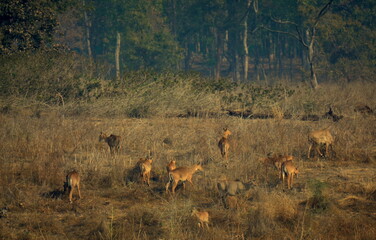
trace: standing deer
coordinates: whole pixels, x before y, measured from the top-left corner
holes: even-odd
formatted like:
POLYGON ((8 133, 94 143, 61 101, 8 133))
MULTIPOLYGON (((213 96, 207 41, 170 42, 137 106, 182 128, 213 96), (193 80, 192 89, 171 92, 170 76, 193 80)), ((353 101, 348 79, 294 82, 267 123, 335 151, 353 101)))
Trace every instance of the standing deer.
POLYGON ((223 128, 224 132, 222 138, 219 140, 218 145, 219 148, 223 159, 224 157, 226 162, 226 168, 228 165, 228 156, 230 145, 228 138, 232 133, 231 132, 231 131, 226 128, 223 128))
POLYGON ((69 200, 72 204, 73 190, 76 186, 77 188, 80 200, 81 199, 80 186, 80 177, 78 172, 74 170, 74 171, 69 172, 66 177, 66 181, 64 184, 64 191, 65 193, 68 189, 69 195, 69 200))
POLYGON ((99 136, 99 142, 104 141, 109 145, 111 154, 112 154, 116 151, 117 153, 120 149, 120 146, 121 136, 114 135, 112 134, 109 136, 108 137, 105 133, 101 132, 99 136))
POLYGON ((143 183, 146 183, 149 187, 150 185, 150 181, 152 165, 153 160, 149 157, 145 158, 147 159, 143 159, 141 158, 138 162, 140 169, 140 174, 142 178, 143 183))
POLYGON ((190 167, 180 167, 170 171, 169 174, 169 179, 167 184, 166 185, 166 193, 167 191, 168 193, 170 184, 172 183, 172 191, 173 195, 175 193, 175 189, 180 181, 184 182, 183 183, 183 187, 185 190, 185 181, 188 181, 193 187, 192 177, 195 172, 199 170, 202 171, 204 170, 200 164, 196 164, 190 167))
POLYGON ((170 162, 166 167, 167 173, 168 173, 173 170, 176 169, 176 162, 177 161, 174 160, 170 161, 170 162))
POLYGON ((200 228, 204 228, 205 225, 207 229, 208 227, 209 229, 209 213, 206 211, 198 211, 198 210, 194 208, 192 211, 192 216, 196 217, 196 218, 198 221, 198 227, 200 228))
POLYGON ((283 163, 281 169, 281 175, 283 185, 285 182, 285 178, 287 178, 287 181, 288 189, 291 189, 293 184, 293 180, 294 176, 298 176, 299 171, 298 170, 293 164, 292 161, 287 161, 283 163))
POLYGON ((176 169, 176 162, 175 160, 171 160, 167 166, 166 165, 167 175, 169 179, 169 174, 172 170, 176 169))
POLYGON ((326 129, 322 130, 318 130, 310 132, 308 136, 308 140, 310 144, 308 151, 307 158, 310 158, 312 147, 314 147, 318 154, 322 157, 324 156, 320 150, 320 146, 321 144, 325 144, 326 147, 325 158, 327 154, 329 157, 329 146, 331 147, 331 151, 333 151, 332 145, 334 141, 334 139, 331 133, 326 129))

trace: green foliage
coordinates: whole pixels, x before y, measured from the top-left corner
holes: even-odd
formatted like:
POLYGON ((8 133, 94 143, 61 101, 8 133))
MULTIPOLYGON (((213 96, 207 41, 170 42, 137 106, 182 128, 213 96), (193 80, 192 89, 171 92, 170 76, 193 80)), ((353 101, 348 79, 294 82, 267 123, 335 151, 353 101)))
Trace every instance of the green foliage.
POLYGON ((329 207, 329 199, 325 196, 324 191, 327 186, 327 184, 326 183, 315 179, 311 179, 308 183, 308 187, 312 193, 312 197, 308 200, 308 204, 313 213, 320 213, 327 210, 329 207))
POLYGON ((57 14, 65 9, 70 5, 74 3, 70 0, 55 1, 35 0, 31 1, 15 0, 5 0, 0 2, 0 17, 1 21, 0 26, 0 54, 8 54, 14 52, 40 48, 45 46, 52 41, 54 30, 58 24, 57 19, 57 14))
POLYGON ((320 27, 320 40, 322 43, 322 48, 323 60, 320 66, 324 72, 330 73, 332 79, 350 81, 359 80, 374 79, 376 75, 375 67, 375 62, 376 50, 374 42, 376 38, 375 26, 368 21, 375 16, 372 12, 376 12, 376 3, 373 1, 362 1, 360 2, 350 2, 352 3, 343 2, 339 5, 335 5, 333 11, 320 27))
POLYGON ((91 79, 84 73, 89 73, 88 65, 85 59, 75 54, 55 50, 45 51, 40 50, 35 52, 25 52, 9 55, 0 55, 0 75, 2 80, 0 82, 1 95, 10 96, 21 96, 29 98, 33 98, 45 102, 55 102, 57 98, 56 94, 60 94, 64 98, 71 99, 84 97, 89 95, 101 86, 97 79, 91 79))
POLYGON ((161 15, 161 6, 159 1, 138 1, 112 0, 110 1, 93 1, 93 11, 90 13, 93 15, 91 33, 94 38, 92 42, 94 55, 109 62, 113 62, 116 42, 116 35, 119 31, 121 35, 121 63, 123 68, 131 70, 150 69, 159 70, 170 69, 175 66, 180 57, 180 50, 173 38, 161 15))

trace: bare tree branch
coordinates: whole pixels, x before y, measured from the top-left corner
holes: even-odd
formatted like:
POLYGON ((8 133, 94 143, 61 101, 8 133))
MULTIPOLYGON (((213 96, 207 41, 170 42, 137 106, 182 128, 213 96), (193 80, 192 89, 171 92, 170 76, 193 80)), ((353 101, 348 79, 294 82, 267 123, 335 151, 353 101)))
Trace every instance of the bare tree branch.
POLYGON ((293 37, 299 41, 301 41, 299 36, 294 34, 293 33, 279 30, 272 29, 267 27, 263 25, 260 26, 260 27, 269 31, 272 32, 280 33, 289 35, 293 37))
POLYGON ((296 31, 298 35, 299 38, 298 39, 304 47, 308 48, 309 46, 305 41, 303 37, 303 35, 301 31, 300 31, 298 26, 296 26, 296 31))
POLYGON ((316 18, 315 22, 313 27, 315 28, 317 25, 321 17, 325 15, 329 9, 331 5, 334 0, 330 0, 321 10, 316 18))
POLYGON ((297 26, 299 25, 294 22, 288 20, 276 19, 271 16, 271 18, 274 22, 282 24, 288 24, 296 26, 297 26))

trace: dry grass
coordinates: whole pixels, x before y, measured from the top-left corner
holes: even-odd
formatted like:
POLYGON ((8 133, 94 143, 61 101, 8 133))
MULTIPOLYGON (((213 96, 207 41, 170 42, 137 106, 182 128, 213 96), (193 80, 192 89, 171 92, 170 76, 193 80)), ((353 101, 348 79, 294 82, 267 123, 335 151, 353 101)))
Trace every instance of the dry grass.
MULTIPOLYGON (((0 239, 227 239, 274 239, 283 237, 289 239, 371 239, 375 235, 376 211, 375 176, 376 166, 375 135, 375 118, 371 116, 365 117, 353 112, 351 100, 344 100, 346 95, 363 101, 368 89, 361 94, 358 85, 353 92, 346 88, 342 91, 330 89, 319 89, 317 103, 327 104, 329 98, 345 118, 335 123, 327 119, 313 122, 282 118, 284 113, 293 111, 300 114, 305 106, 292 103, 290 98, 270 108, 278 118, 274 119, 254 120, 231 117, 209 118, 124 118, 116 114, 108 114, 112 117, 93 117, 97 110, 101 113, 112 111, 108 102, 82 106, 69 103, 64 107, 49 108, 9 99, 2 99, 2 106, 11 106, 11 111, 0 113, 0 192, 0 239), (291 190, 284 190, 276 172, 270 169, 268 179, 264 175, 265 170, 258 160, 270 152, 293 155, 300 174, 291 190), (194 188, 188 184, 185 190, 178 186, 176 197, 164 192, 167 175, 165 167, 172 160, 176 160, 176 166, 188 166, 198 162, 203 162, 204 171, 193 176, 194 188), (336 155, 331 159, 306 159, 308 148, 307 135, 310 130, 328 127, 335 138, 334 148, 336 155), (215 187, 216 181, 225 175, 229 179, 254 180, 257 185, 239 196, 239 209, 226 209, 215 187), (69 204, 67 197, 61 195, 65 174, 72 169, 78 170, 82 177, 82 199, 69 204), (151 187, 142 184, 137 179, 138 174, 131 171, 139 159, 150 153, 154 154, 151 187), (217 144, 224 126, 232 130, 228 169, 224 168, 217 144), (98 136, 101 131, 122 136, 120 153, 112 156, 106 143, 98 143, 98 136), (191 215, 192 208, 208 211, 210 215, 210 230, 200 230, 191 215), (76 115, 67 110, 69 104, 78 112, 82 109, 89 109, 88 114, 83 113, 76 115)), ((164 112, 166 108, 161 105, 158 111, 164 112)), ((374 108, 375 103, 373 98, 369 105, 374 108)), ((202 97, 203 104, 211 99, 202 97)))

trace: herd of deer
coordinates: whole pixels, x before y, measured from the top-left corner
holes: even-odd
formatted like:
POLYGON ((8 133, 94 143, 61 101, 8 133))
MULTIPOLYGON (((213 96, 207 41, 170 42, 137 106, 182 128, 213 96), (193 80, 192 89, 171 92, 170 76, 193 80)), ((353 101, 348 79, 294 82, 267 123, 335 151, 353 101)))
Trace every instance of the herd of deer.
MULTIPOLYGON (((286 180, 288 189, 292 188, 294 176, 298 175, 299 171, 293 164, 294 157, 290 155, 274 155, 260 159, 266 168, 266 175, 267 177, 268 166, 274 166, 279 173, 279 177, 284 185, 286 180)), ((166 193, 169 192, 170 185, 172 185, 171 190, 173 195, 179 182, 183 182, 183 189, 187 180, 193 186, 192 177, 196 171, 203 171, 203 168, 199 163, 189 167, 176 167, 176 160, 172 160, 166 167, 168 175, 168 181, 165 187, 166 193)), ((326 148, 325 156, 329 154, 329 146, 332 151, 332 146, 334 139, 328 129, 309 132, 308 139, 310 144, 307 156, 309 159, 313 148, 321 157, 324 156, 320 149, 323 144, 326 148)), ((237 199, 234 197, 238 191, 245 188, 244 184, 240 181, 232 181, 222 180, 217 183, 218 190, 225 193, 228 205, 233 206, 237 205, 237 199)), ((80 175, 76 170, 68 173, 64 187, 64 193, 68 189, 70 203, 72 203, 73 188, 77 188, 79 197, 81 200, 80 185, 80 175)), ((153 160, 149 157, 139 159, 137 163, 142 181, 150 187, 150 180, 153 160)), ((224 127, 224 132, 222 138, 218 141, 218 145, 227 169, 228 163, 228 157, 230 146, 229 138, 231 131, 224 127)), ((120 136, 112 135, 108 136, 102 132, 99 137, 99 141, 104 141, 109 145, 111 154, 119 151, 121 138, 120 136)), ((199 211, 193 208, 192 215, 198 219, 198 226, 203 228, 204 226, 208 227, 209 219, 209 213, 206 211, 199 211)))

